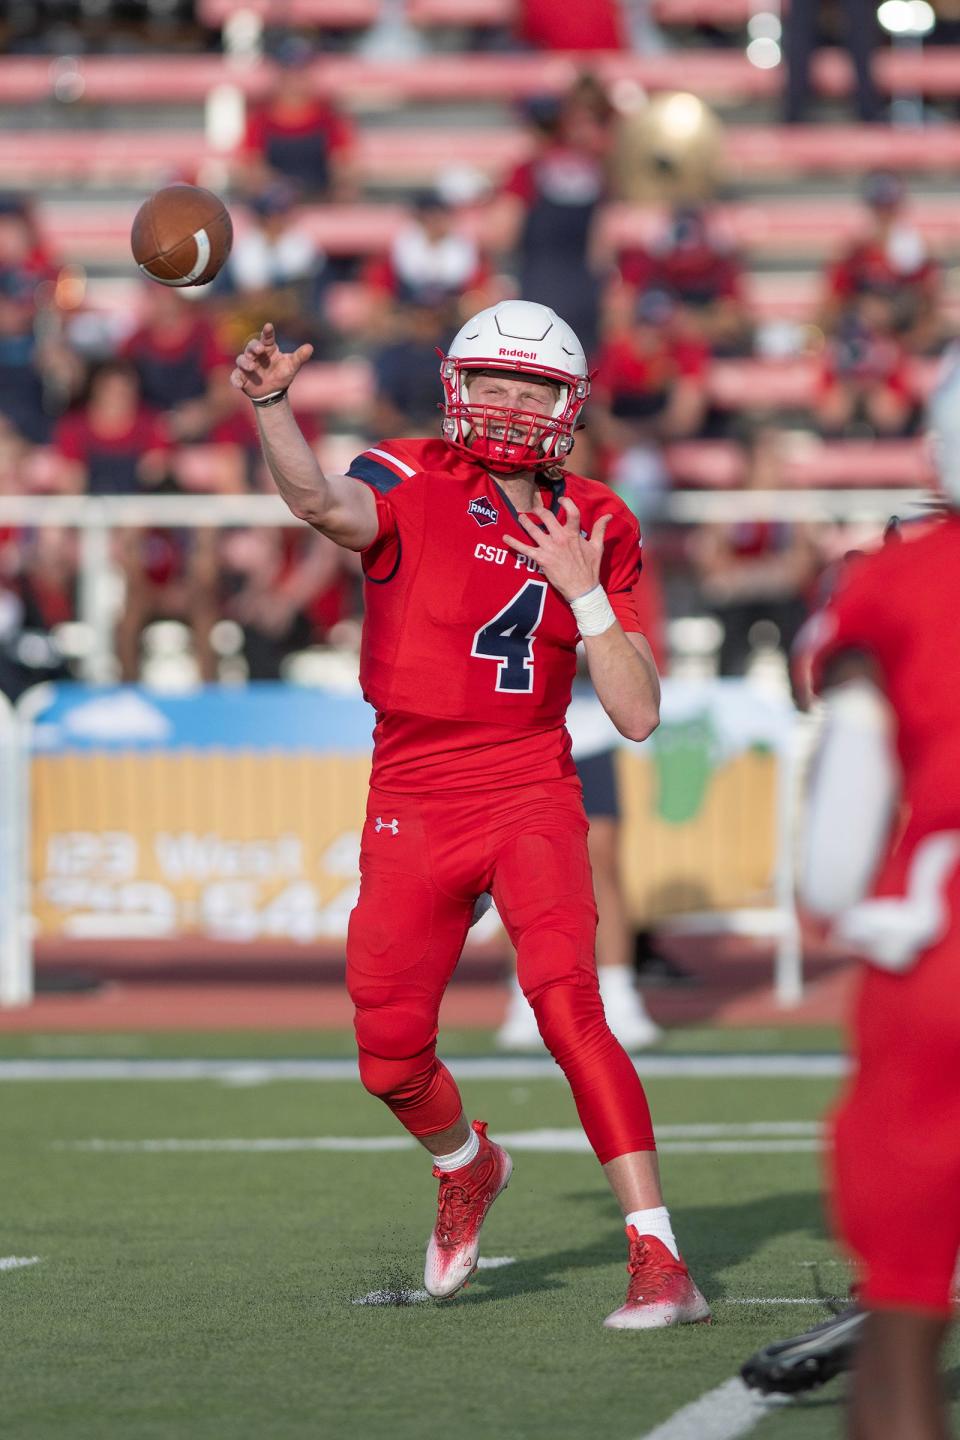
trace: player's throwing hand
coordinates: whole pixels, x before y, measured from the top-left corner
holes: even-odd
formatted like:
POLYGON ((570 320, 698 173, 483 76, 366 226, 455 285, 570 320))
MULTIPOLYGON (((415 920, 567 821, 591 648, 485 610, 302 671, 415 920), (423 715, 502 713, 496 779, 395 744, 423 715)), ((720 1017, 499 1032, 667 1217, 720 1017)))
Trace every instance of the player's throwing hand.
POLYGON ((281 352, 278 346, 274 326, 269 322, 264 325, 259 337, 251 338, 236 359, 236 366, 230 376, 231 384, 255 400, 261 397, 286 390, 302 367, 313 355, 313 346, 306 344, 300 346, 296 351, 288 353, 281 352))
POLYGON ((562 525, 554 514, 540 503, 529 513, 519 514, 519 520, 531 541, 524 543, 509 536, 504 537, 505 543, 518 553, 535 560, 548 580, 568 602, 586 595, 598 585, 606 529, 612 516, 608 513, 598 518, 589 537, 581 533, 579 509, 571 499, 564 497, 559 502, 566 512, 566 521, 562 525))

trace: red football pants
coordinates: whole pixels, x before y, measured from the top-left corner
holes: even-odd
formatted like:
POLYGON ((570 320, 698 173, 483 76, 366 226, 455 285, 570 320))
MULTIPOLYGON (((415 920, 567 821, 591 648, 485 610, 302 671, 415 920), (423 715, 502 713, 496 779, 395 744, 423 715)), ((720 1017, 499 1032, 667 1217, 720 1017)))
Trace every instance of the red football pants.
POLYGON ((354 1005, 361 1078, 367 1090, 383 1099, 410 1133, 426 1137, 454 1125, 463 1109, 457 1086, 435 1054, 439 1005, 462 950, 477 896, 491 889, 500 915, 516 949, 519 981, 533 1008, 542 1037, 568 1079, 584 1129, 602 1164, 624 1153, 655 1148, 649 1108, 635 1068, 607 1026, 599 994, 594 949, 597 918, 586 841, 588 827, 576 777, 509 790, 408 797, 371 790, 361 845, 361 893, 350 920, 347 947, 347 984, 354 1005))
POLYGON ((836 1223, 862 1272, 862 1299, 869 1307, 910 1309, 950 1317, 952 1282, 960 1248, 960 935, 955 932, 923 955, 912 970, 896 975, 865 964, 854 1020, 856 1072, 834 1117, 833 1196, 836 1223))

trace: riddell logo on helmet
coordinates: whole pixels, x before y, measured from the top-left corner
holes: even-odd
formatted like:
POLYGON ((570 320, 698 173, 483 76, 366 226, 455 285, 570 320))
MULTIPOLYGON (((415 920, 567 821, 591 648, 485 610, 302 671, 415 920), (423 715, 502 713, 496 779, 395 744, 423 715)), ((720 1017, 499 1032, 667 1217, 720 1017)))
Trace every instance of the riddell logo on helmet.
POLYGON ((510 349, 501 346, 499 350, 499 355, 514 358, 521 358, 534 360, 538 358, 536 352, 531 352, 516 348, 510 349))

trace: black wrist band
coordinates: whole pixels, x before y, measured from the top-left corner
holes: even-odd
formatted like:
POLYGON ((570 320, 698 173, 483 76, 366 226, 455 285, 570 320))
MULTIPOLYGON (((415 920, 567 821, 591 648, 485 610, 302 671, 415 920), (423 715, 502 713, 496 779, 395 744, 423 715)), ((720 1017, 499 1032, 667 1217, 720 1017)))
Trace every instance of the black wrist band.
POLYGON ((266 408, 277 404, 285 398, 287 394, 287 389, 282 389, 260 398, 250 397, 252 404, 258 408, 266 408))

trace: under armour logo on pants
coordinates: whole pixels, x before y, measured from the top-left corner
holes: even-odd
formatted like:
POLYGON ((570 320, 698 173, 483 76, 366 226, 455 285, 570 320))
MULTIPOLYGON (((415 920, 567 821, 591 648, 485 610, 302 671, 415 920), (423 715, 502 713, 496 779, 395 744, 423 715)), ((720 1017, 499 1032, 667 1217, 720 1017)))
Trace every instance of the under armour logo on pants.
POLYGON ((385 821, 378 816, 375 823, 376 832, 379 833, 385 829, 389 829, 394 835, 398 834, 399 828, 399 821, 395 818, 389 821, 385 821))

